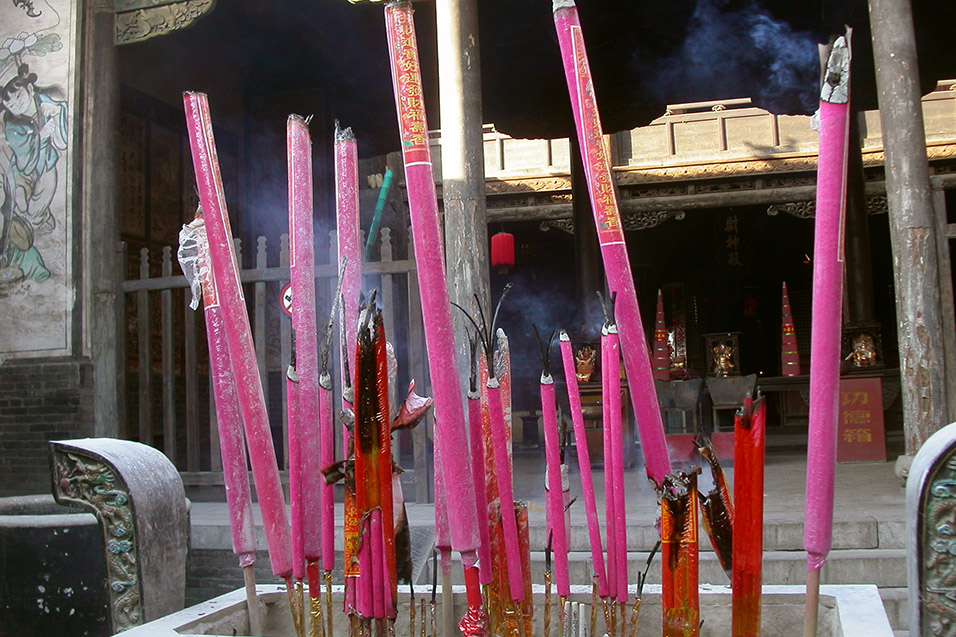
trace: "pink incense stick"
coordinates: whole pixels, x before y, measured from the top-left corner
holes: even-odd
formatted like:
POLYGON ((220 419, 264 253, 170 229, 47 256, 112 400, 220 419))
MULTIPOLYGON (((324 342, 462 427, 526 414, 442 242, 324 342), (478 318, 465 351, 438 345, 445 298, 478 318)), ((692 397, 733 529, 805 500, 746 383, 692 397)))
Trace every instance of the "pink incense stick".
POLYGON ((541 374, 540 388, 545 445, 548 489, 547 497, 548 515, 551 527, 554 556, 555 579, 557 592, 560 597, 569 596, 568 548, 567 531, 565 523, 559 437, 554 382, 550 374, 541 374))
MULTIPOLYGON (((353 355, 356 350, 356 340, 358 325, 358 303, 362 285, 362 270, 360 230, 357 146, 356 139, 351 128, 340 129, 336 123, 334 151, 338 260, 347 259, 342 279, 342 296, 344 300, 344 324, 340 324, 340 339, 346 339, 346 351, 353 355)), ((345 373, 343 367, 342 374, 344 380, 345 373)))
MULTIPOLYGON (((339 337, 342 349, 346 354, 341 357, 340 373, 342 392, 342 409, 346 412, 353 411, 347 379, 355 379, 354 361, 347 360, 356 353, 356 344, 358 324, 358 299, 362 287, 358 177, 357 144, 351 128, 340 129, 336 124, 334 147, 337 252, 339 261, 345 263, 341 284, 342 304, 339 325, 339 337), (351 371, 346 369, 351 364, 351 371)), ((367 612, 365 594, 356 592, 356 582, 361 587, 361 577, 348 576, 346 580, 346 600, 363 615, 367 612)), ((342 444, 343 456, 347 455, 350 434, 348 428, 342 424, 342 444)), ((355 505, 347 500, 346 507, 350 508, 355 505)), ((334 440, 334 428, 331 436, 334 440)), ((330 437, 326 432, 325 439, 330 437)))
POLYGON ((318 560, 322 550, 321 536, 322 526, 321 492, 322 488, 319 418, 319 371, 315 287, 313 218, 312 147, 306 120, 297 115, 290 115, 287 124, 288 180, 290 244, 290 274, 293 298, 292 317, 293 328, 296 334, 296 369, 299 385, 299 425, 296 435, 301 438, 298 476, 301 482, 301 528, 304 556, 307 561, 318 560))
POLYGON ((808 556, 807 572, 820 571, 831 547, 839 385, 843 262, 843 224, 846 196, 846 178, 848 154, 849 112, 848 76, 850 55, 846 39, 840 36, 834 45, 828 63, 819 110, 820 131, 813 268, 810 397, 808 437, 807 484, 804 540, 808 556))
MULTIPOLYGON (((443 475, 439 468, 443 461, 441 438, 437 425, 434 430, 434 460, 435 518, 435 547, 439 550, 442 576, 442 583, 449 581, 450 575, 450 560, 452 548, 447 505, 447 495, 443 475)), ((439 582, 434 582, 432 586, 437 586, 439 582)))
POLYGON ((614 457, 610 419, 610 409, 608 400, 610 383, 608 366, 607 362, 610 358, 607 325, 602 330, 600 345, 601 349, 602 411, 602 428, 605 492, 605 517, 607 557, 606 559, 608 591, 610 596, 616 599, 618 592, 618 576, 617 543, 614 486, 614 457))
MULTIPOLYGON (((319 467, 323 468, 329 466, 334 462, 335 442, 335 437, 333 425, 333 407, 332 380, 330 374, 323 372, 319 380, 319 409, 320 447, 321 461, 319 467)), ((322 567, 325 572, 331 572, 334 568, 334 487, 321 480, 321 546, 322 567)))
POLYGON ((593 568, 598 578, 598 593, 601 598, 607 597, 608 591, 600 529, 600 524, 597 513, 592 475, 584 421, 571 342, 566 332, 562 330, 560 334, 560 344, 574 432, 588 528, 593 568))
MULTIPOLYGON (((386 29, 405 168, 406 182, 430 372, 435 402, 435 427, 440 428, 445 457, 454 461, 443 462, 440 468, 444 482, 452 547, 460 552, 465 569, 474 568, 480 542, 463 407, 448 292, 446 285, 444 253, 432 164, 429 148, 418 53, 411 3, 394 1, 385 6, 386 29)), ((507 510, 512 500, 502 498, 502 507, 507 510)))
MULTIPOLYGON (((287 397, 287 412, 289 447, 289 481, 292 545, 292 577, 300 581, 306 574, 306 567, 304 549, 303 524, 302 469, 302 450, 300 430, 299 384, 293 359, 287 371, 286 381, 287 397)), ((295 346, 295 339, 293 331, 293 349, 295 346)))
POLYGON ((440 550, 451 549, 451 540, 447 510, 447 503, 443 475, 439 468, 443 461, 443 456, 438 429, 436 427, 434 441, 434 483, 435 513, 435 546, 440 550))
POLYGON ((517 567, 521 562, 517 523, 514 513, 514 498, 511 466, 508 461, 507 434, 502 411, 501 394, 497 379, 490 376, 487 384, 496 476, 499 498, 506 557, 508 562, 509 586, 512 600, 518 602, 524 600, 524 586, 521 569, 517 567))
POLYGON ((478 550, 480 571, 479 580, 482 585, 491 585, 493 578, 492 561, 487 509, 487 496, 485 487, 484 454, 481 425, 481 400, 480 393, 469 392, 468 399, 469 434, 470 439, 472 463, 472 473, 475 493, 480 539, 480 545, 478 550))
POLYGON ((387 563, 384 550, 383 537, 382 511, 379 507, 370 512, 369 526, 371 538, 370 549, 372 564, 372 586, 373 618, 386 618, 386 590, 392 588, 387 580, 387 563))
POLYGON ((370 526, 370 519, 365 519, 360 522, 362 540, 358 555, 359 565, 359 575, 357 579, 357 606, 359 614, 363 617, 373 617, 375 612, 374 603, 374 568, 372 562, 372 553, 371 549, 372 539, 372 532, 370 526))
POLYGON ((647 475, 660 489, 664 478, 671 470, 661 415, 656 396, 649 356, 621 222, 614 182, 606 149, 577 10, 573 0, 553 0, 554 17, 579 141, 610 293, 617 293, 616 316, 634 411, 637 422, 647 475))
POLYGON ((624 435, 622 423, 620 364, 620 344, 616 325, 611 325, 608 329, 607 357, 602 364, 602 369, 606 368, 608 373, 608 390, 604 403, 609 415, 611 450, 613 457, 612 473, 608 478, 612 483, 612 493, 614 500, 614 508, 615 554, 617 566, 617 586, 616 597, 619 602, 624 603, 628 602, 627 545, 626 533, 627 527, 625 506, 623 445, 624 435))
POLYGON ((236 384, 242 418, 273 572, 276 576, 287 578, 291 575, 290 531, 271 432, 246 308, 239 280, 239 271, 232 245, 232 239, 206 94, 188 92, 183 95, 191 152, 209 243, 209 261, 216 280, 223 317, 224 329, 236 384))
POLYGON ((211 270, 207 267, 202 269, 205 275, 202 279, 204 314, 209 352, 210 369, 216 408, 217 427, 231 531, 233 552, 239 556, 240 566, 244 568, 253 564, 256 558, 256 543, 246 456, 242 432, 238 399, 224 329, 223 321, 214 277, 211 270))

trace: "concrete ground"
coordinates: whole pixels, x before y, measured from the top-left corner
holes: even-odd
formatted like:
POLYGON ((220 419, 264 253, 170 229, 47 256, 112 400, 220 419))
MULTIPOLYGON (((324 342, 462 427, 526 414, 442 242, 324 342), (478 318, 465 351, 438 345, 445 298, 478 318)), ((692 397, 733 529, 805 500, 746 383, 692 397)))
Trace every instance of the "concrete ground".
MULTIPOLYGON (((833 552, 821 578, 825 584, 878 584, 893 628, 904 636, 907 620, 904 526, 905 522, 904 490, 894 473, 893 462, 838 464, 836 478, 833 552)), ((768 449, 765 474, 764 583, 769 584, 803 584, 805 575, 805 554, 802 549, 803 522, 806 481, 805 453, 802 449, 768 449)), ((222 502, 193 502, 191 548, 195 559, 208 561, 198 569, 191 565, 191 586, 203 588, 204 578, 219 574, 223 560, 231 562, 227 508, 222 502)), ((626 471, 629 561, 632 574, 642 570, 649 552, 657 541, 655 522, 657 503, 641 466, 626 471)), ((515 498, 529 502, 534 578, 541 579, 545 533, 543 452, 515 450, 515 498)), ((573 583, 590 583, 591 567, 581 486, 573 453, 567 457, 572 460, 571 497, 579 499, 571 506, 571 575, 573 583)), ((434 512, 433 505, 411 503, 407 507, 417 558, 417 583, 423 584, 430 579, 430 569, 424 567, 431 545, 434 512)), ((701 540, 701 583, 726 584, 727 580, 703 534, 701 540)), ((593 472, 599 515, 602 519, 604 475, 596 466, 593 472)), ((341 550, 342 505, 336 509, 336 549, 341 550)), ((652 567, 648 582, 659 583, 659 569, 652 567)), ((707 487, 710 471, 704 467, 700 485, 707 487)), ((193 601, 218 590, 203 590, 203 594, 189 595, 193 601)), ((728 466, 724 471, 732 486, 734 469, 728 466)), ((257 565, 267 574, 267 560, 262 558, 257 565)), ((260 526, 259 533, 260 547, 266 547, 260 526)))

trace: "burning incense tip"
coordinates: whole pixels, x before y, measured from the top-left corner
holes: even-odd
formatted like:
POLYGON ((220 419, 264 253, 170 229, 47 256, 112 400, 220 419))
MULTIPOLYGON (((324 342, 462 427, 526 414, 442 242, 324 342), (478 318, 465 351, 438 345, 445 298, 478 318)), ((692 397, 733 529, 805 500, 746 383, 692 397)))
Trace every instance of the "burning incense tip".
POLYGON ((847 35, 838 37, 831 47, 827 61, 821 89, 821 101, 838 104, 846 104, 849 100, 849 76, 851 55, 847 40, 851 37, 852 30, 848 29, 847 35))
POLYGON ((334 135, 334 139, 336 142, 345 141, 355 141, 356 139, 351 127, 341 128, 339 120, 336 119, 334 123, 335 127, 334 135))

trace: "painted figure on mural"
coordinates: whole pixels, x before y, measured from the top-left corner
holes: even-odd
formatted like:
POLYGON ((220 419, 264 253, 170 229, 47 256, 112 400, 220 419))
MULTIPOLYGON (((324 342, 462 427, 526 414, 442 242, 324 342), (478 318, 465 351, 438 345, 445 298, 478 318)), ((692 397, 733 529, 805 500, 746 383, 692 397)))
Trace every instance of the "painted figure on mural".
POLYGON ((68 122, 67 101, 56 98, 57 87, 38 87, 39 76, 23 60, 26 55, 44 56, 63 47, 57 34, 20 34, 5 40, 0 48, 0 79, 3 83, 0 92, 0 245, 0 287, 26 281, 44 281, 52 275, 42 255, 43 237, 52 234, 60 221, 54 213, 54 201, 59 181, 58 168, 60 158, 67 148, 68 122))
POLYGON ((56 221, 50 209, 57 184, 57 163, 67 144, 67 110, 65 101, 55 99, 47 92, 36 87, 37 75, 31 72, 25 63, 18 67, 16 76, 7 82, 0 95, 4 136, 13 153, 13 166, 16 179, 15 208, 18 214, 28 221, 37 234, 48 234, 53 231, 56 221))

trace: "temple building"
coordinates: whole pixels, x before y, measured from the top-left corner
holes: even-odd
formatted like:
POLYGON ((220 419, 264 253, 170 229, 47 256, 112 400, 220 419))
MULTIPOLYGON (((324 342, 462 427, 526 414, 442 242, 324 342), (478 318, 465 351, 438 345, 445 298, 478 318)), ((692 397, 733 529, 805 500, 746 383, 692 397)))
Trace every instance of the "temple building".
MULTIPOLYGON (((384 38, 368 18, 378 7, 336 2, 326 23, 317 7, 291 17, 267 2, 13 0, 0 8, 0 76, 3 131, 0 156, 0 479, 4 496, 45 490, 48 480, 47 441, 100 435, 135 440, 163 449, 191 488, 222 483, 202 317, 188 308, 189 289, 176 261, 179 229, 196 215, 197 199, 181 100, 183 90, 205 91, 212 105, 219 156, 280 464, 287 462, 285 372, 290 356, 291 329, 280 298, 289 275, 284 122, 291 111, 312 116, 319 316, 328 315, 337 274, 331 149, 335 120, 352 127, 359 141, 362 227, 368 234, 386 170, 397 172, 379 227, 368 243, 365 286, 379 288, 399 364, 399 385, 427 377, 420 308, 394 114, 391 97, 384 38), (325 39, 294 31, 299 23, 312 24, 325 39), (341 30, 348 11, 364 17, 341 30)), ((662 301, 669 367, 657 384, 669 434, 720 430, 743 394, 718 399, 720 380, 739 379, 739 388, 771 394, 769 445, 806 445, 813 227, 818 138, 808 114, 774 114, 760 98, 741 94, 720 99, 666 103, 642 125, 613 127, 625 119, 609 107, 605 141, 610 154, 647 339, 654 340, 658 293, 662 301), (785 283, 801 375, 791 376, 782 361, 785 283), (700 379, 691 399, 666 399, 678 383, 700 379), (729 366, 722 369, 715 357, 717 348, 730 348, 729 366)), ((540 409, 521 387, 532 387, 540 372, 532 328, 566 329, 580 346, 596 339, 602 318, 596 292, 604 292, 604 277, 576 143, 528 114, 497 120, 488 89, 482 141, 487 235, 513 235, 513 259, 491 264, 486 284, 493 301, 510 282, 514 284, 500 319, 512 342, 514 444, 540 445, 540 409)), ((889 459, 905 451, 896 288, 880 113, 872 107, 854 117, 845 234, 844 352, 846 377, 877 380, 865 390, 881 405, 862 421, 848 417, 843 437, 889 459)), ((956 80, 938 80, 922 99, 937 237, 933 248, 940 281, 936 311, 942 318, 946 349, 934 355, 956 361, 950 242, 956 231, 956 80)), ((431 3, 417 3, 432 144, 440 197, 448 187, 439 165, 443 147, 438 112, 436 21, 431 3)), ((413 498, 429 500, 430 434, 423 427, 398 439, 413 498)), ((499 71, 510 78, 508 69, 484 68, 485 84, 499 71)), ((488 243, 470 246, 488 263, 488 243)), ((945 386, 956 387, 956 375, 949 369, 945 386)))

